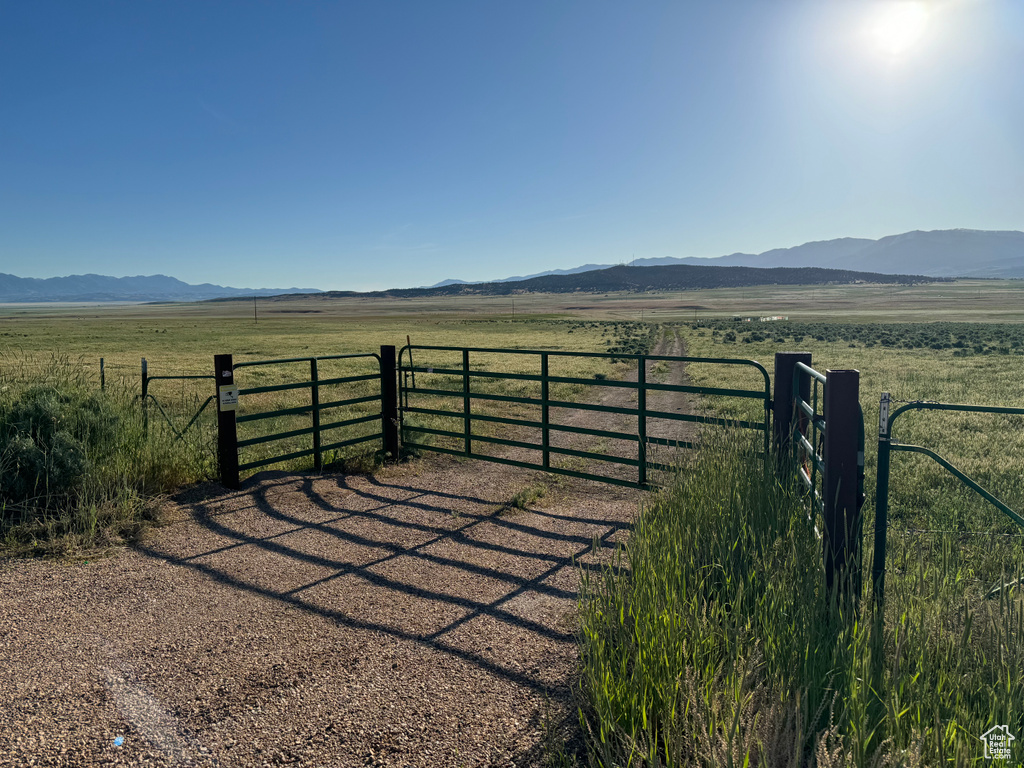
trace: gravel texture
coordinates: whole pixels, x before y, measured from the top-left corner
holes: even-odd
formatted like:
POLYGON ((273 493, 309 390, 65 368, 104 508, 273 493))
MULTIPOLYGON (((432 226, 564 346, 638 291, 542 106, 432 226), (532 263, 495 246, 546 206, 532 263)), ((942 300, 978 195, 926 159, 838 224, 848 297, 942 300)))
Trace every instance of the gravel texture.
POLYGON ((10 561, 0 563, 0 766, 263 766, 513 766, 542 764, 544 735, 572 714, 570 687, 577 654, 574 633, 579 566, 591 562, 594 536, 605 550, 624 537, 637 507, 637 493, 576 481, 556 483, 538 507, 523 512, 506 504, 513 493, 538 479, 537 473, 474 461, 432 457, 367 476, 261 474, 233 493, 212 485, 192 489, 163 510, 167 521, 142 544, 90 562, 10 561))

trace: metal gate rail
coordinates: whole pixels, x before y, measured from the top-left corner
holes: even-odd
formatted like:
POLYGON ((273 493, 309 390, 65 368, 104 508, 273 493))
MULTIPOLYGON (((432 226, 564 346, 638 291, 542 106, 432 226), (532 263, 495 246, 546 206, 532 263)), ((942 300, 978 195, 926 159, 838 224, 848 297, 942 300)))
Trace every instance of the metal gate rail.
POLYGON ((649 470, 671 470, 672 466, 649 460, 646 446, 693 447, 692 443, 647 435, 649 419, 706 424, 763 431, 766 451, 769 439, 770 381, 767 371, 754 360, 625 354, 442 346, 406 345, 398 354, 401 413, 463 419, 463 430, 459 431, 403 424, 405 447, 463 456, 631 487, 650 487, 649 470), (764 381, 764 390, 662 384, 647 381, 646 366, 647 362, 685 362, 748 366, 760 371, 764 381), (764 421, 737 420, 647 409, 647 394, 650 390, 758 399, 764 403, 764 421), (627 381, 551 375, 549 369, 550 358, 596 358, 635 361, 638 381, 627 381), (550 397, 550 384, 571 384, 630 389, 637 393, 637 407, 631 408, 555 400, 550 397), (637 431, 632 433, 551 423, 550 408, 585 410, 631 416, 637 418, 637 431), (636 442, 636 458, 621 457, 551 445, 552 431, 636 442), (471 369, 470 354, 489 354, 533 356, 539 359, 540 374, 506 373, 471 369), (629 480, 551 465, 551 454, 576 457, 637 468, 637 480, 629 480), (472 379, 540 382, 541 397, 524 397, 472 391, 472 379), (473 400, 540 406, 540 421, 473 412, 473 400), (540 443, 473 433, 473 421, 540 429, 540 443), (474 450, 474 442, 479 442, 541 451, 542 459, 539 463, 482 454, 474 450), (413 351, 461 353, 462 366, 453 368, 413 364, 413 351), (457 411, 409 404, 411 394, 462 399, 462 409, 457 411), (416 373, 431 375, 437 374, 460 377, 462 384, 460 389, 415 386, 416 373), (410 433, 428 434, 462 440, 462 450, 409 440, 410 433))
MULTIPOLYGON (((208 405, 214 400, 214 396, 208 396, 198 408, 184 428, 178 430, 171 417, 150 390, 150 383, 154 381, 166 381, 205 380, 216 379, 214 375, 148 375, 148 364, 146 358, 142 358, 141 370, 142 374, 141 405, 142 405, 144 434, 149 435, 149 402, 153 403, 164 420, 175 436, 175 440, 181 440, 188 431, 197 421, 208 405)), ((101 386, 105 388, 104 362, 101 357, 101 386)))
POLYGON ((892 428, 896 419, 904 413, 914 410, 923 410, 1016 415, 1024 415, 1024 408, 1000 406, 983 406, 921 401, 906 403, 890 414, 891 396, 887 391, 881 395, 877 463, 877 481, 873 579, 875 595, 881 598, 884 594, 884 586, 891 452, 896 451, 918 453, 929 457, 1002 512, 1016 524, 1024 528, 1024 516, 1012 509, 947 460, 930 449, 921 446, 901 443, 892 438, 892 428))
MULTIPOLYGON (((809 518, 822 541, 827 589, 839 588, 856 599, 860 592, 860 576, 862 515, 861 510, 864 500, 864 434, 863 413, 859 401, 859 372, 855 370, 828 370, 824 374, 811 367, 809 354, 806 362, 792 358, 791 401, 793 408, 788 439, 798 480, 807 492, 810 506, 809 518), (823 525, 818 528, 819 515, 823 525)), ((778 376, 781 361, 777 355, 776 372, 778 376)))
POLYGON ((793 424, 792 445, 798 478, 808 492, 812 509, 818 514, 825 512, 822 496, 818 489, 819 473, 824 473, 824 459, 816 446, 820 446, 820 437, 824 434, 826 426, 823 415, 819 414, 819 393, 826 383, 826 376, 802 362, 798 362, 794 365, 796 373, 793 378, 792 396, 794 405, 798 412, 793 424), (804 400, 800 391, 802 383, 808 379, 810 380, 811 401, 804 400), (811 433, 810 441, 806 435, 809 429, 811 433))
POLYGON ((263 412, 236 415, 236 423, 253 422, 285 416, 310 414, 311 426, 236 441, 238 449, 282 439, 311 435, 313 444, 310 448, 238 464, 240 471, 313 455, 316 470, 322 469, 323 452, 382 438, 383 429, 376 433, 323 444, 323 434, 333 430, 382 419, 380 411, 365 416, 322 423, 321 414, 335 409, 365 403, 382 401, 380 388, 372 395, 341 399, 320 403, 321 387, 381 379, 381 371, 369 374, 320 379, 318 363, 325 361, 366 358, 374 358, 380 368, 381 358, 375 353, 350 354, 240 362, 233 365, 233 370, 247 368, 309 362, 311 375, 308 380, 275 385, 257 386, 238 389, 239 402, 246 395, 304 389, 310 391, 310 404, 263 412))

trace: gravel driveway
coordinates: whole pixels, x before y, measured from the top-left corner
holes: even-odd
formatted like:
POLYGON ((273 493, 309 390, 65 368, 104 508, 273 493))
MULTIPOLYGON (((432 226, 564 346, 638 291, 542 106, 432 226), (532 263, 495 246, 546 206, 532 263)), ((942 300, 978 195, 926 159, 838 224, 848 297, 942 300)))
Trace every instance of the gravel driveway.
POLYGON ((544 733, 573 718, 570 687, 577 654, 574 631, 579 566, 592 562, 595 536, 604 556, 624 536, 637 508, 637 492, 577 481, 557 482, 538 508, 524 511, 507 506, 512 494, 540 478, 537 473, 480 462, 436 457, 382 470, 373 476, 259 474, 234 493, 212 485, 193 489, 166 506, 167 525, 155 530, 144 544, 89 562, 9 561, 0 563, 0 766, 262 766, 515 766, 543 764, 544 733))

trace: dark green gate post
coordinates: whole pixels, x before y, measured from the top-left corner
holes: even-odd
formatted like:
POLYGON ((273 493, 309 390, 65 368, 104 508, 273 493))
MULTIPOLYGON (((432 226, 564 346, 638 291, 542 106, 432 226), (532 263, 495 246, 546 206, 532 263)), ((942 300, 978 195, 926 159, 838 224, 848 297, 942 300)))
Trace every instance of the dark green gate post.
POLYGON ((860 565, 861 551, 861 527, 859 481, 860 460, 858 456, 860 445, 859 370, 827 370, 823 414, 826 427, 824 435, 823 512, 824 526, 823 549, 827 589, 837 589, 848 597, 859 598, 861 583, 860 565))
POLYGON ((638 361, 637 378, 638 446, 638 482, 641 487, 647 486, 647 449, 646 410, 646 357, 641 355, 638 361))
POLYGON ((310 361, 312 421, 313 436, 314 468, 318 472, 322 470, 323 463, 322 458, 321 424, 319 402, 318 363, 314 356, 310 361))
POLYGON ((469 363, 469 349, 464 349, 462 354, 463 360, 463 389, 464 411, 464 444, 465 454, 468 456, 472 455, 471 424, 471 407, 470 386, 469 363))
POLYGON ((234 404, 228 405, 222 395, 222 387, 234 388, 232 355, 215 355, 215 396, 218 407, 218 454, 221 482, 226 488, 237 490, 240 484, 239 479, 237 433, 234 404))
POLYGON ((550 421, 549 398, 549 356, 545 351, 541 356, 541 396, 542 404, 541 408, 542 438, 542 464, 545 469, 550 468, 550 421))
MULTIPOLYGON (((793 404, 793 381, 797 361, 811 367, 812 357, 810 352, 781 352, 775 354, 774 375, 773 419, 773 440, 779 471, 787 470, 790 465, 791 443, 794 421, 798 419, 803 423, 807 420, 800 414, 795 414, 793 404)), ((810 380, 806 376, 801 378, 799 389, 800 397, 806 401, 810 398, 810 380)), ((806 432, 805 426, 801 431, 806 432)))
POLYGON ((147 360, 141 357, 141 396, 144 437, 148 437, 148 427, 149 423, 148 414, 148 370, 147 360))
POLYGON ((880 607, 884 597, 884 585, 886 550, 887 517, 890 468, 890 440, 889 425, 890 393, 882 392, 880 403, 877 462, 876 505, 874 538, 873 587, 875 606, 880 607))
POLYGON ((398 461, 400 451, 399 431, 398 386, 396 362, 396 348, 392 345, 381 345, 380 350, 381 403, 381 411, 383 446, 391 461, 398 461))

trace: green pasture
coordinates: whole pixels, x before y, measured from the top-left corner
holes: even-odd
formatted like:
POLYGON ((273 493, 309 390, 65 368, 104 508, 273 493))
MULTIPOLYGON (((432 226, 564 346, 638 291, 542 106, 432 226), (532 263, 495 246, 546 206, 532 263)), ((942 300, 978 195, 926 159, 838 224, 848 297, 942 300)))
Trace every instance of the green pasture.
MULTIPOLYGON (((637 352, 648 339, 639 338, 636 324, 627 321, 577 320, 549 315, 454 315, 452 311, 409 318, 401 315, 368 318, 348 316, 351 306, 328 313, 268 305, 262 318, 236 314, 251 305, 208 303, 210 317, 196 317, 197 305, 113 307, 86 315, 70 309, 40 309, 0 320, 0 379, 26 383, 45 376, 55 354, 85 379, 100 385, 100 358, 104 359, 106 385, 138 395, 141 391, 141 359, 146 358, 149 377, 210 376, 215 354, 231 353, 235 363, 379 352, 380 345, 452 346, 621 353, 637 352)), ((148 424, 155 434, 181 432, 215 389, 211 379, 154 378, 149 382, 147 405, 148 424)), ((239 367, 235 381, 243 390, 310 380, 308 361, 239 367)), ((309 388, 242 395, 238 416, 309 406, 311 401, 309 388)), ((550 375, 580 378, 614 377, 621 367, 608 359, 552 358, 550 375)), ((311 426, 311 411, 239 424, 239 439, 245 441, 311 426)), ((311 436, 304 435, 243 447, 241 460, 244 464, 311 448, 311 436)), ((539 373, 539 359, 474 352, 472 366, 490 371, 539 373)), ((378 370, 374 358, 319 361, 318 376, 322 380, 369 374, 378 370)), ((539 383, 474 379, 475 392, 539 398, 539 383)), ((321 404, 372 395, 377 391, 373 381, 322 386, 321 404)), ((212 457, 215 411, 209 403, 188 432, 212 457)), ((368 402, 322 412, 323 425, 380 412, 378 404, 368 402)), ((440 368, 461 368, 462 362, 458 353, 416 352, 413 363, 440 368)), ((374 433, 379 425, 372 422, 323 434, 323 445, 374 433)), ((529 407, 491 403, 478 405, 478 411, 520 418, 539 418, 529 407)), ((420 385, 441 389, 461 389, 461 377, 419 374, 420 385)), ((455 419, 416 415, 409 423, 437 429, 461 430, 455 419)), ((366 452, 369 443, 325 454, 327 463, 366 452)), ((551 396, 570 401, 580 393, 580 385, 554 385, 551 396)), ((461 409, 453 399, 435 398, 429 407, 461 409)), ((309 457, 280 465, 294 470, 312 465, 309 457)))
MULTIPOLYGON (((225 307, 211 303, 212 317, 194 318, 195 306, 115 307, 86 316, 71 310, 39 310, 0 321, 0 402, 13 402, 20 392, 35 385, 100 390, 100 357, 104 360, 106 392, 126 409, 124 419, 136 420, 149 445, 163 445, 195 457, 190 474, 173 474, 183 482, 210 477, 215 463, 215 407, 209 400, 215 389, 212 374, 214 354, 230 352, 238 365, 235 382, 244 390, 310 381, 310 361, 245 365, 261 361, 379 352, 381 344, 404 345, 409 338, 418 346, 467 345, 472 347, 622 353, 638 352, 651 333, 629 322, 553 318, 549 316, 467 317, 454 316, 353 318, 286 311, 269 312, 263 318, 218 316, 225 307), (147 359, 148 399, 141 405, 141 358, 147 359)), ((294 389, 243 394, 237 414, 240 418, 288 409, 291 414, 238 423, 239 441, 258 441, 240 449, 241 463, 258 462, 312 448, 312 437, 308 433, 258 443, 262 438, 305 430, 312 426, 311 389, 303 386, 294 389)), ((379 414, 379 403, 371 401, 321 410, 322 444, 326 446, 379 432, 379 422, 371 419, 354 426, 331 428, 334 423, 379 414)), ((611 358, 551 358, 550 375, 598 380, 616 377, 622 367, 611 358)), ((474 370, 539 373, 539 357, 473 352, 474 370)), ((317 361, 319 381, 378 373, 375 357, 317 361)), ((375 381, 321 385, 320 405, 380 394, 375 381)), ((474 379, 474 392, 537 398, 539 382, 474 379)), ((324 451, 324 464, 368 460, 379 446, 376 440, 324 451)), ((539 408, 499 402, 477 402, 475 412, 539 420, 539 408)), ((461 369, 461 354, 422 350, 415 353, 413 364, 441 369, 461 369)), ((462 432, 461 420, 419 414, 409 417, 409 425, 462 432)), ((460 391, 461 376, 419 373, 419 386, 460 391)), ((581 385, 554 384, 550 395, 570 402, 581 395, 581 385)), ((419 403, 432 408, 461 410, 459 399, 438 397, 419 403)), ((313 463, 308 456, 275 464, 278 469, 308 469, 313 463)), ((487 425, 477 425, 475 431, 486 434, 487 425)))

